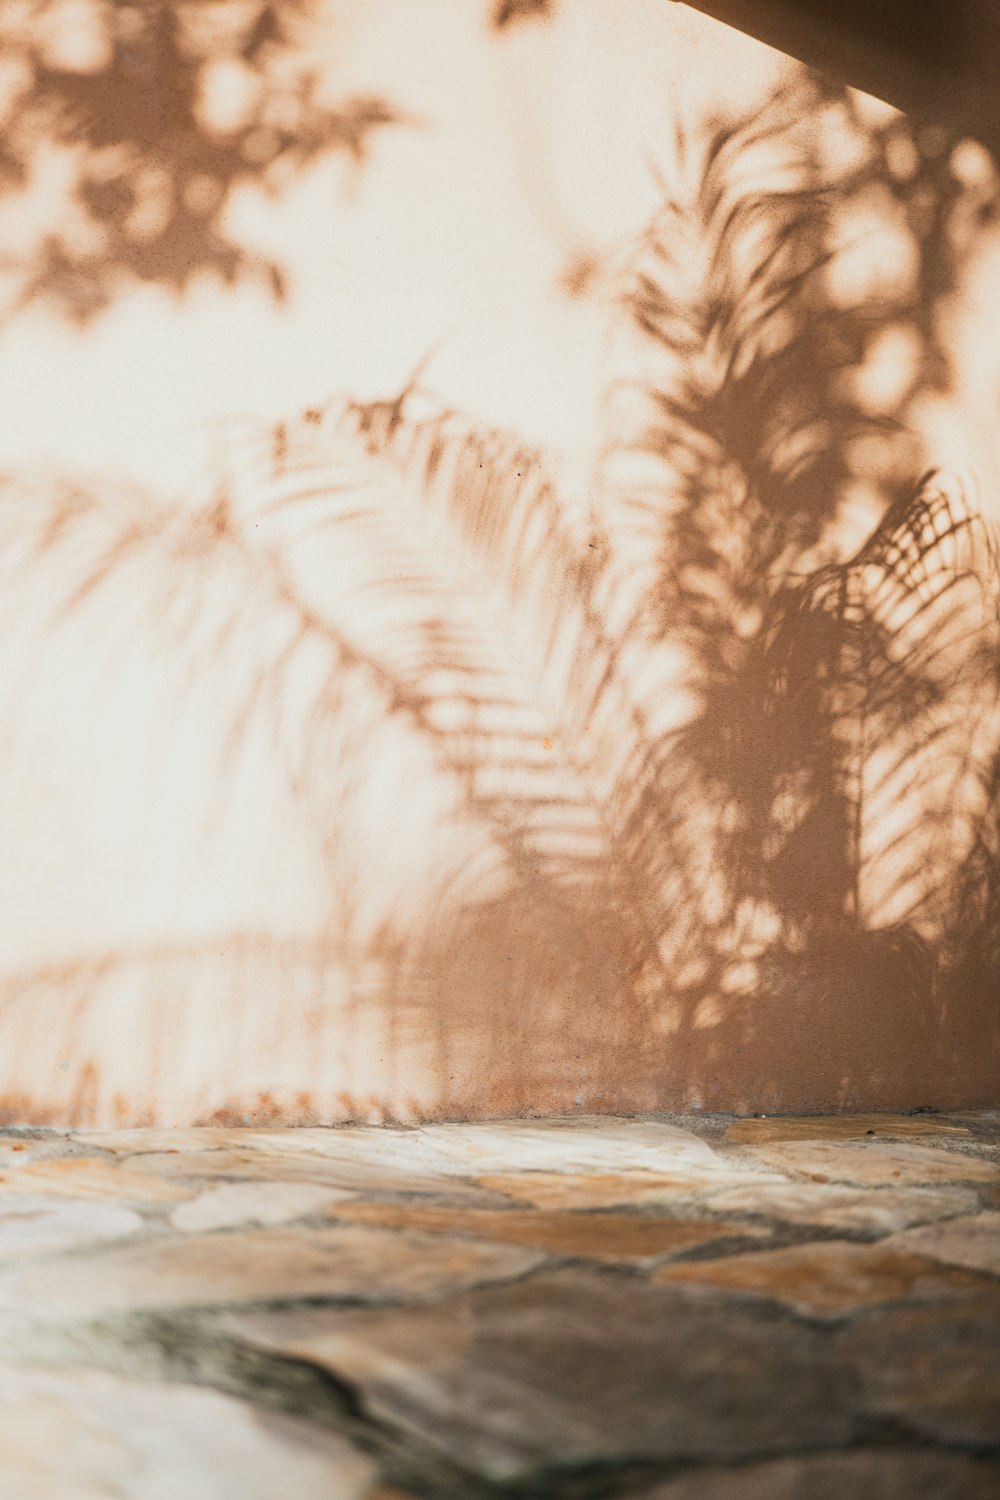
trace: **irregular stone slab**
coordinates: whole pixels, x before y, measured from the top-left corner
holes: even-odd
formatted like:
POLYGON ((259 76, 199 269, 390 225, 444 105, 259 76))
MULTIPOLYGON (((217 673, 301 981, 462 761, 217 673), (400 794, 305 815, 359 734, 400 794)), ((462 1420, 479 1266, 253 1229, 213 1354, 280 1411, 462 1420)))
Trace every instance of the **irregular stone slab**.
POLYGON ((343 1440, 296 1419, 277 1415, 206 1388, 160 1384, 132 1384, 107 1373, 73 1368, 54 1370, 0 1368, 0 1482, 5 1500, 176 1500, 270 1500, 286 1495, 301 1500, 362 1500, 370 1493, 373 1465, 343 1440))
POLYGON ((301 1127, 284 1130, 247 1130, 242 1133, 241 1145, 271 1153, 290 1152, 297 1155, 306 1152, 316 1153, 328 1160, 354 1164, 361 1163, 408 1172, 449 1175, 462 1172, 450 1155, 436 1149, 423 1130, 388 1126, 347 1126, 332 1128, 301 1127))
POLYGON ((989 1182, 1000 1181, 1000 1167, 990 1161, 953 1151, 912 1144, 859 1141, 828 1142, 818 1141, 791 1141, 750 1148, 753 1156, 770 1166, 798 1173, 818 1181, 836 1180, 862 1185, 903 1185, 952 1181, 989 1182))
POLYGON ((99 1149, 126 1156, 157 1152, 194 1150, 198 1151, 221 1150, 239 1144, 245 1132, 238 1129, 209 1127, 171 1128, 150 1127, 108 1131, 75 1131, 72 1138, 87 1147, 99 1149))
MULTIPOLYGON (((602 1202, 639 1202, 741 1181, 749 1174, 771 1175, 744 1162, 722 1158, 693 1133, 661 1122, 622 1120, 501 1123, 486 1125, 429 1126, 418 1130, 369 1127, 160 1131, 152 1130, 95 1133, 80 1137, 117 1152, 143 1152, 134 1165, 174 1175, 286 1179, 294 1169, 305 1180, 391 1192, 472 1193, 463 1179, 491 1167, 505 1175, 530 1169, 535 1189, 545 1191, 537 1165, 549 1165, 549 1198, 570 1198, 576 1206, 596 1206, 602 1202), (609 1172, 588 1171, 589 1184, 581 1182, 582 1161, 614 1168, 609 1172), (263 1157, 271 1157, 275 1165, 266 1169, 263 1157), (648 1163, 653 1160, 661 1169, 651 1173, 648 1163), (175 1149, 184 1163, 170 1161, 175 1149)), ((484 1181, 480 1195, 491 1190, 484 1181)))
POLYGON ((417 1133, 438 1152, 452 1158, 462 1171, 476 1176, 514 1173, 531 1170, 573 1174, 654 1172, 664 1177, 733 1169, 704 1140, 677 1126, 657 1121, 606 1119, 600 1121, 573 1118, 533 1122, 506 1122, 425 1126, 417 1133))
POLYGON ((152 1153, 130 1159, 145 1170, 182 1180, 205 1180, 282 1181, 311 1183, 335 1189, 375 1192, 418 1193, 485 1199, 486 1193, 455 1174, 437 1175, 403 1171, 397 1166, 373 1163, 331 1160, 314 1153, 283 1153, 279 1158, 258 1150, 225 1149, 204 1152, 152 1153))
POLYGON ((852 1363, 867 1407, 875 1416, 891 1417, 930 1438, 951 1445, 970 1445, 995 1450, 1000 1427, 1000 1300, 994 1292, 971 1302, 876 1309, 839 1332, 835 1341, 837 1352, 852 1363))
POLYGON ((77 1140, 123 1155, 218 1152, 261 1153, 281 1160, 288 1156, 298 1159, 313 1157, 355 1168, 368 1167, 401 1175, 462 1175, 462 1170, 451 1155, 437 1151, 419 1130, 361 1126, 357 1127, 298 1127, 279 1129, 216 1127, 198 1127, 180 1130, 140 1129, 109 1132, 78 1133, 77 1140))
POLYGON ((38 1138, 30 1137, 22 1138, 4 1137, 0 1138, 0 1172, 4 1173, 22 1168, 33 1161, 61 1156, 74 1149, 74 1144, 66 1137, 52 1136, 38 1138))
POLYGON ((425 1297, 523 1273, 541 1262, 542 1257, 519 1247, 412 1233, 392 1233, 354 1225, 296 1231, 275 1229, 201 1235, 117 1249, 99 1257, 0 1273, 0 1308, 30 1309, 42 1318, 84 1319, 115 1311, 322 1297, 378 1301, 425 1297))
POLYGON ((568 1270, 486 1289, 423 1308, 231 1314, 223 1320, 224 1330, 260 1347, 314 1363, 350 1383, 366 1410, 491 1480, 511 1483, 552 1465, 640 1458, 710 1458, 724 1462, 761 1453, 846 1443, 855 1432, 853 1382, 834 1357, 827 1357, 819 1329, 752 1318, 743 1308, 696 1303, 633 1278, 568 1270))
POLYGON ((904 1251, 929 1257, 947 1264, 1000 1275, 1000 1213, 985 1213, 951 1220, 943 1224, 930 1225, 894 1236, 888 1243, 904 1251))
POLYGON ((706 1207, 715 1212, 760 1214, 797 1224, 811 1224, 827 1228, 887 1234, 904 1229, 913 1224, 961 1214, 977 1206, 974 1193, 961 1187, 864 1189, 802 1180, 776 1183, 744 1184, 707 1195, 703 1200, 706 1207))
POLYGON ((171 1182, 151 1172, 132 1170, 101 1158, 72 1156, 33 1162, 13 1172, 0 1173, 0 1193, 11 1192, 69 1196, 79 1198, 112 1198, 128 1202, 156 1203, 179 1202, 191 1197, 191 1191, 179 1182, 171 1182))
POLYGON ((735 1143, 752 1144, 799 1140, 841 1140, 874 1137, 906 1139, 949 1136, 970 1136, 967 1127, 936 1116, 858 1114, 852 1115, 790 1117, 775 1116, 737 1120, 726 1129, 725 1138, 735 1143))
POLYGON ((843 1500, 851 1495, 863 1500, 994 1500, 1000 1492, 1000 1466, 946 1454, 893 1450, 889 1451, 857 1451, 838 1454, 780 1459, 727 1471, 700 1471, 638 1493, 632 1500, 843 1500))
POLYGON ((132 1210, 119 1204, 83 1201, 54 1202, 41 1196, 26 1195, 5 1197, 0 1202, 0 1261, 31 1258, 131 1236, 143 1227, 143 1219, 132 1210))
POLYGON ((351 1196, 346 1191, 305 1182, 261 1181, 249 1183, 227 1183, 200 1193, 194 1200, 183 1203, 171 1214, 171 1224, 185 1232, 203 1232, 255 1222, 264 1225, 281 1223, 321 1211, 338 1199, 351 1196))
POLYGON ((652 1260, 720 1240, 768 1234, 766 1229, 721 1221, 687 1221, 664 1218, 645 1218, 630 1214, 537 1212, 444 1208, 405 1204, 348 1203, 333 1208, 338 1219, 389 1227, 477 1237, 543 1249, 558 1255, 615 1262, 652 1260))
POLYGON ((626 1205, 654 1204, 673 1205, 679 1201, 696 1197, 705 1191, 722 1187, 785 1182, 778 1174, 742 1168, 742 1164, 719 1163, 708 1170, 684 1169, 670 1175, 642 1171, 595 1174, 586 1174, 532 1171, 484 1176, 477 1180, 482 1188, 543 1209, 571 1209, 610 1208, 626 1205))
POLYGON ((929 1259, 879 1246, 832 1240, 662 1267, 654 1273, 654 1280, 756 1295, 783 1302, 808 1315, 837 1316, 874 1304, 981 1291, 980 1279, 964 1271, 944 1270, 929 1259))

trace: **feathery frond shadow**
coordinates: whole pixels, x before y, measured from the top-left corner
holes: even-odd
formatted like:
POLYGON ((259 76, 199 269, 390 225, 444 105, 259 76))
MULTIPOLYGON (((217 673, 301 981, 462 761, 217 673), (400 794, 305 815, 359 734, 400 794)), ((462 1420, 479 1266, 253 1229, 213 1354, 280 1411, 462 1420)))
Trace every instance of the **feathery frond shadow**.
MULTIPOLYGON (((9 1073, 4 1092, 19 1112, 80 1119, 408 1117, 585 1108, 893 1106, 921 1082, 942 1102, 990 1087, 1000 1036, 988 999, 1000 978, 1000 621, 996 543, 966 479, 926 473, 906 416, 919 384, 948 378, 934 335, 933 302, 949 288, 961 190, 925 191, 941 164, 919 158, 904 183, 889 168, 906 126, 869 129, 864 163, 835 180, 797 123, 810 108, 850 117, 851 99, 807 77, 750 122, 678 140, 677 169, 622 295, 635 341, 636 375, 615 387, 589 517, 558 492, 540 455, 507 435, 480 431, 420 390, 374 405, 341 400, 233 443, 228 483, 195 516, 154 513, 142 497, 5 494, 3 635, 25 659, 55 658, 78 684, 69 711, 151 679, 134 711, 132 753, 144 767, 194 757, 179 820, 193 839, 267 875, 263 922, 243 921, 166 949, 148 940, 9 978, 0 1012, 10 1045, 37 1057, 39 1014, 59 1010, 51 1067, 25 1099, 9 1073), (877 187, 915 214, 920 294, 837 290, 844 208, 877 187), (905 317, 922 355, 893 402, 871 403, 857 377, 866 352, 905 317), (138 1038, 114 1039, 122 1017, 139 1015, 138 1038)), ((30 759, 45 742, 36 680, 12 682, 8 754, 30 759)))

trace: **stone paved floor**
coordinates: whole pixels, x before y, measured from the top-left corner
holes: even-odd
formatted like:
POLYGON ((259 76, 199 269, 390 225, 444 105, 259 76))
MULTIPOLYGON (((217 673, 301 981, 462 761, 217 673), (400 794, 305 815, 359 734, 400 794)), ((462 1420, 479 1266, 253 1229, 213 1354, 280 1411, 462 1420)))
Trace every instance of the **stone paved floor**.
POLYGON ((0 1492, 6 1500, 385 1500, 413 1497, 629 1497, 635 1500, 991 1500, 1000 1496, 1000 1112, 890 1117, 540 1121, 411 1129, 157 1130, 65 1134, 13 1128, 0 1134, 0 1492))

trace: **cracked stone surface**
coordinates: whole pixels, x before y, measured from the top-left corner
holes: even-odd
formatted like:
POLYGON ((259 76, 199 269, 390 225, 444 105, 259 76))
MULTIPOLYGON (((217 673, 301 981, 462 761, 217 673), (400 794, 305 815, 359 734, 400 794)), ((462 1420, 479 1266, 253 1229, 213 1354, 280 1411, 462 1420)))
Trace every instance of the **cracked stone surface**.
POLYGON ((645 1283, 568 1270, 464 1295, 446 1305, 376 1313, 266 1314, 232 1319, 230 1329, 250 1342, 317 1363, 361 1392, 369 1410, 431 1443, 462 1466, 496 1481, 523 1483, 536 1469, 601 1462, 629 1455, 674 1461, 848 1442, 857 1429, 852 1386, 846 1363, 817 1359, 818 1337, 809 1327, 788 1328, 776 1339, 771 1328, 733 1308, 691 1304, 645 1283))
POLYGON ((0 1133, 0 1494, 13 1500, 286 1500, 611 1500, 988 1500, 1000 1491, 1000 1113, 965 1111, 958 1115, 540 1120, 408 1128, 134 1130, 92 1133, 6 1129, 0 1133))

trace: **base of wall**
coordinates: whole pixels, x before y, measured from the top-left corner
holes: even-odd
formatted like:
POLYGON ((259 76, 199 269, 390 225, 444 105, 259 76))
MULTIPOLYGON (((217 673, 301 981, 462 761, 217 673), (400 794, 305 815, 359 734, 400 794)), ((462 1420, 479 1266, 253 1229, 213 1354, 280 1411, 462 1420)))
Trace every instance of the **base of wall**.
POLYGON ((898 994, 879 997, 871 985, 825 995, 807 986, 781 996, 752 993, 692 1005, 678 997, 643 1016, 610 988, 597 994, 551 982, 532 986, 521 971, 504 992, 469 967, 434 989, 388 985, 383 972, 319 963, 310 949, 231 943, 213 952, 142 963, 94 964, 7 981, 0 995, 0 1122, 98 1128, 152 1125, 312 1125, 350 1121, 405 1122, 521 1116, 703 1111, 751 1114, 972 1108, 1000 1105, 1000 1017, 982 995, 945 1008, 902 1004, 898 994))

